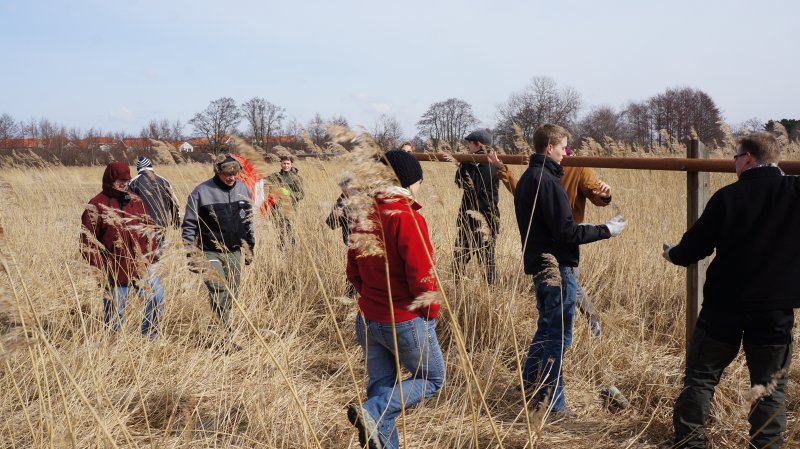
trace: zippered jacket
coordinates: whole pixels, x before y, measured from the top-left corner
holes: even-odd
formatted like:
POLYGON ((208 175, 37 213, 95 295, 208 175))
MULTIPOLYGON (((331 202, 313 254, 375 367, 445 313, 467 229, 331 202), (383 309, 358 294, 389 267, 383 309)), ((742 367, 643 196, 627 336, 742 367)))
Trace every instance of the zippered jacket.
POLYGON ((189 246, 194 245, 204 250, 215 251, 235 251, 241 248, 243 240, 252 249, 255 244, 253 221, 252 194, 243 182, 237 180, 233 186, 227 186, 215 175, 214 177, 198 185, 189 196, 182 226, 182 237, 185 245, 189 246))
POLYGON ((356 224, 351 239, 357 239, 356 234, 371 234, 383 250, 383 255, 365 255, 358 249, 350 247, 347 257, 347 277, 359 294, 358 304, 362 314, 369 320, 387 323, 392 322, 392 308, 388 299, 391 295, 395 323, 419 317, 430 319, 436 318, 440 307, 438 301, 414 310, 409 309, 413 302, 424 294, 439 290, 433 271, 433 249, 430 240, 426 221, 418 211, 422 207, 408 196, 401 194, 382 194, 375 197, 376 205, 368 217, 374 224, 373 231, 364 231, 356 224), (386 272, 388 264, 388 281, 386 272))

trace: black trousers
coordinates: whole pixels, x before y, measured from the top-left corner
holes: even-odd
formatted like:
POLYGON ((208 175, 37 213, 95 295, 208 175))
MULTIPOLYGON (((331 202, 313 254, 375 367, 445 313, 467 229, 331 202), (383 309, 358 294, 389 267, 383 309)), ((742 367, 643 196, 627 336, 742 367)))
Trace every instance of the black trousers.
POLYGON ((453 267, 454 274, 457 280, 462 276, 466 265, 476 253, 479 262, 484 266, 487 284, 493 284, 497 277, 495 261, 495 251, 496 235, 491 232, 481 232, 480 230, 465 223, 458 228, 458 233, 455 245, 453 267))
POLYGON ((704 309, 701 313, 689 348, 683 389, 674 406, 673 422, 675 433, 675 448, 706 448, 705 427, 715 389, 725 369, 737 356, 740 346, 743 346, 749 372, 751 386, 761 385, 765 387, 763 395, 752 403, 749 416, 751 448, 780 448, 784 442, 783 437, 786 427, 785 391, 791 358, 792 344, 791 334, 794 318, 793 309, 755 312, 708 311, 704 309))

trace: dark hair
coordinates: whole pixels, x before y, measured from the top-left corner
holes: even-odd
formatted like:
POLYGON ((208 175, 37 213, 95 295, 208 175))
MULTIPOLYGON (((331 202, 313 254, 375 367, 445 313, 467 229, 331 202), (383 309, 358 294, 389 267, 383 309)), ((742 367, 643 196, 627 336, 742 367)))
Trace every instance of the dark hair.
POLYGON ((738 141, 743 153, 750 153, 759 163, 777 163, 780 159, 780 146, 776 137, 770 133, 764 132, 748 134, 738 141))
POLYGON ((287 161, 294 162, 294 158, 292 156, 288 155, 284 155, 280 156, 280 161, 287 161))

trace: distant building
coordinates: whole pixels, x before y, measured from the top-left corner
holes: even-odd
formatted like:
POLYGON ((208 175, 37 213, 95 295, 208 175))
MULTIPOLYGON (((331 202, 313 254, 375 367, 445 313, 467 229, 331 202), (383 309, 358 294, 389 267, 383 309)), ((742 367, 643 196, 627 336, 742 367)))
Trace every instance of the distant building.
POLYGON ((190 143, 187 141, 183 141, 178 147, 177 145, 177 150, 183 153, 190 153, 194 152, 194 146, 190 143))
POLYGON ((0 149, 14 150, 18 150, 29 149, 29 150, 41 148, 42 146, 42 139, 0 139, 0 149))

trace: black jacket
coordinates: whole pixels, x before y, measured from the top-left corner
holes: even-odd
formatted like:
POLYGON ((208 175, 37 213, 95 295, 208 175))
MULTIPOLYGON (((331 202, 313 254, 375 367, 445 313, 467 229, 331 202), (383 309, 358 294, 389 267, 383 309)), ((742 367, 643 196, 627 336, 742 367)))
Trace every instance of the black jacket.
POLYGON ((242 181, 238 181, 232 186, 228 186, 215 177, 200 184, 193 190, 188 199, 182 227, 182 238, 186 245, 195 245, 204 250, 219 252, 226 251, 234 251, 240 249, 244 240, 252 250, 255 244, 253 224, 253 213, 251 192, 242 181))
POLYGON ((704 289, 704 309, 736 309, 743 311, 774 310, 800 307, 800 237, 796 234, 800 228, 800 177, 784 176, 778 167, 765 166, 750 169, 742 173, 738 181, 722 188, 712 196, 698 221, 685 233, 679 244, 669 252, 670 260, 679 265, 686 266, 696 262, 716 251, 716 255, 708 267, 704 289))
MULTIPOLYGON (((499 180, 496 167, 488 163, 477 163, 465 162, 460 164, 455 177, 455 184, 464 190, 459 213, 460 226, 467 226, 473 229, 479 229, 479 222, 468 215, 467 211, 472 210, 480 212, 485 219, 492 233, 496 235, 499 231, 499 210, 498 206, 499 198, 499 180)), ((486 154, 482 149, 475 154, 486 154)))
POLYGON ((345 206, 345 197, 343 193, 336 201, 335 208, 343 211, 343 215, 339 217, 336 217, 335 210, 331 211, 325 221, 330 229, 334 229, 340 226, 342 233, 342 239, 345 245, 348 245, 352 225, 354 220, 348 214, 347 209, 345 206))
POLYGON ((520 178, 514 194, 515 210, 523 248, 523 260, 526 274, 537 274, 543 268, 541 255, 549 253, 553 255, 561 265, 576 267, 579 262, 579 245, 611 237, 610 232, 606 225, 579 225, 574 222, 568 197, 559 179, 563 174, 563 168, 551 159, 539 154, 534 154, 527 169, 520 178))

